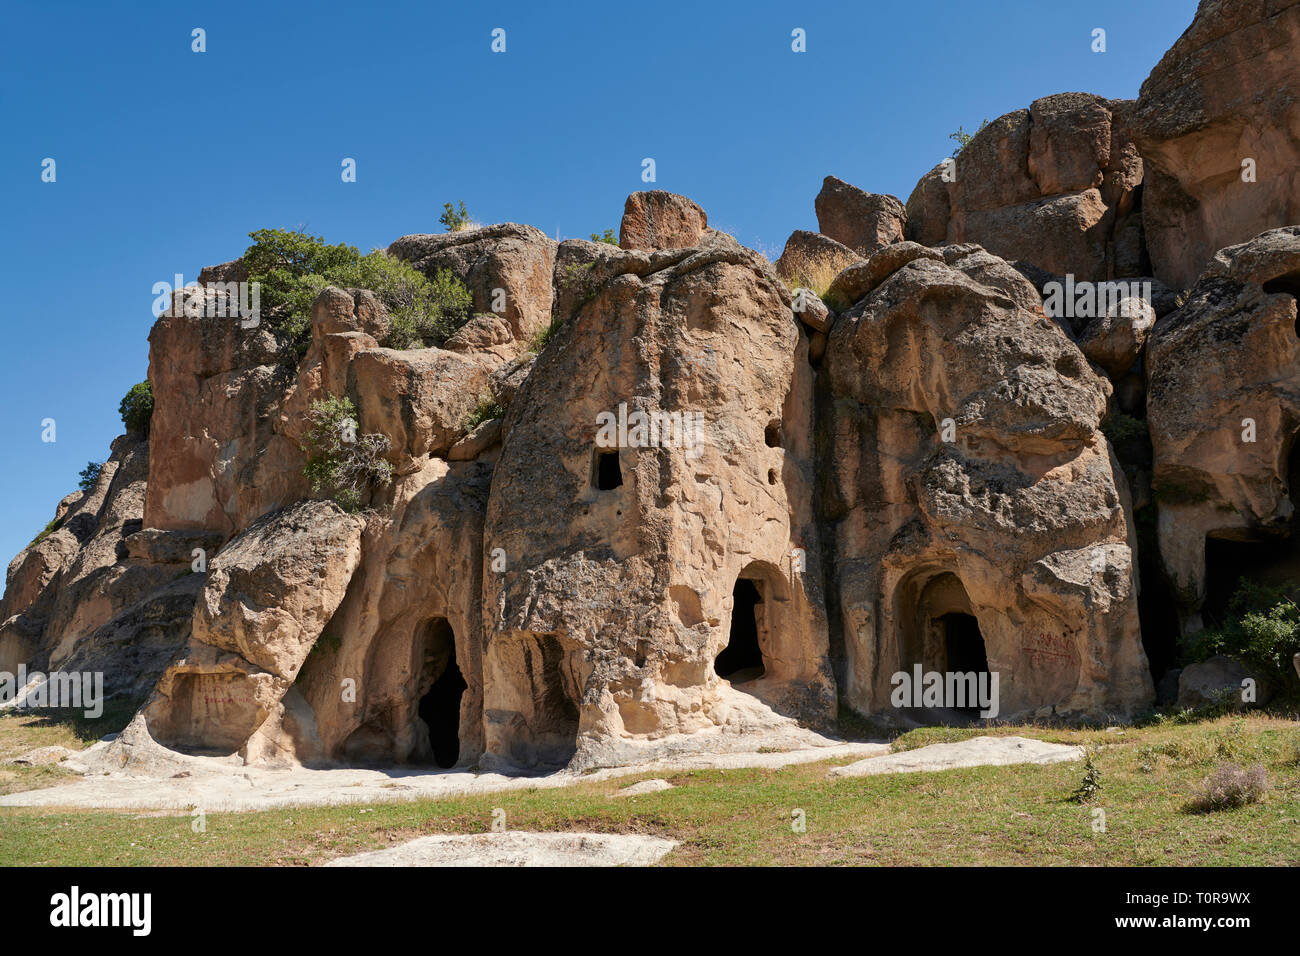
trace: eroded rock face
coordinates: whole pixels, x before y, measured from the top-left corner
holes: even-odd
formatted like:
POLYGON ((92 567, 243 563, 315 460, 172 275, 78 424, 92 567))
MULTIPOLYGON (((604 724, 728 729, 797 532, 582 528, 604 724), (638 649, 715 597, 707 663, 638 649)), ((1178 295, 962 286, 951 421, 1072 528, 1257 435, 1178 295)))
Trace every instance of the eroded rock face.
POLYGON ((939 249, 942 259, 918 248, 903 258, 880 252, 896 270, 869 269, 875 278, 857 287, 865 297, 838 318, 826 355, 824 511, 834 531, 835 571, 845 660, 842 693, 863 712, 890 710, 893 675, 919 665, 926 671, 975 670, 982 655, 1000 680, 1000 714, 1130 712, 1148 703, 1154 694, 1138 629, 1134 559, 1126 517, 1123 479, 1098 428, 1110 390, 1062 330, 1031 306, 1037 294, 1020 274, 974 245, 939 249))
POLYGON ((349 368, 351 390, 359 397, 361 431, 386 435, 392 444, 387 455, 401 474, 416 470, 427 456, 445 457, 450 448, 467 433, 466 420, 488 383, 489 374, 495 366, 471 356, 439 349, 369 349, 356 353, 349 368))
POLYGON ((907 214, 901 201, 892 195, 868 193, 833 176, 827 176, 815 201, 815 207, 820 233, 863 257, 903 238, 907 214))
POLYGON ((158 319, 151 332, 149 377, 156 400, 151 425, 150 473, 144 503, 144 526, 166 530, 209 530, 229 536, 262 513, 303 497, 307 489, 301 477, 302 458, 296 443, 278 434, 279 404, 294 375, 283 365, 279 342, 264 323, 246 329, 239 318, 185 315, 178 292, 171 311, 158 319))
POLYGON ((1028 109, 1005 114, 977 133, 955 160, 938 166, 921 179, 908 201, 906 237, 928 245, 974 242, 1006 260, 1021 260, 1052 273, 1093 281, 1147 274, 1142 257, 1141 226, 1137 187, 1143 182, 1143 163, 1127 129, 1132 102, 1111 100, 1085 93, 1064 93, 1035 100, 1028 109))
POLYGON ((362 537, 363 560, 329 628, 338 638, 309 659, 296 686, 304 700, 316 751, 301 756, 366 763, 407 762, 449 766, 473 763, 483 751, 482 534, 492 467, 482 462, 448 463, 432 458, 416 473, 398 479, 382 513, 371 518, 362 537), (347 700, 339 689, 348 678, 356 682, 355 702, 347 700), (444 699, 438 695, 442 686, 452 690, 444 699))
MULTIPOLYGON (((135 435, 118 437, 91 490, 70 496, 60 505, 59 526, 40 542, 23 551, 11 563, 5 596, 0 606, 0 670, 15 671, 19 662, 45 669, 65 667, 74 650, 112 620, 136 606, 142 599, 172 579, 183 565, 133 554, 127 544, 140 529, 149 463, 149 442, 135 435)), ((110 661, 97 669, 107 671, 108 692, 117 693, 138 679, 110 661)), ((174 634, 168 639, 174 644, 183 638, 174 634)))
POLYGON ((717 235, 704 246, 646 273, 636 255, 559 329, 507 412, 505 443, 494 473, 484 539, 485 561, 500 548, 506 570, 485 572, 485 731, 488 754, 504 763, 535 765, 621 761, 685 734, 777 724, 783 719, 766 706, 817 721, 835 714, 819 582, 819 549, 809 506, 811 391, 788 295, 762 258, 717 235), (754 625, 766 672, 736 689, 715 674, 713 661, 727 645, 733 615, 755 612, 732 594, 739 577, 763 597, 754 625), (596 444, 601 413, 618 413, 640 411, 699 418, 689 444, 676 432, 651 440, 626 434, 607 449, 596 444), (792 571, 790 553, 801 547, 803 571, 792 571))
POLYGON ((705 237, 707 228, 707 216, 702 208, 686 197, 660 190, 631 193, 627 199, 620 227, 620 248, 627 250, 655 251, 688 248, 695 246, 705 237))
POLYGON ((188 647, 163 676, 144 712, 152 737, 169 746, 243 752, 252 760, 280 753, 297 757, 292 733, 281 732, 286 709, 282 702, 307 657, 344 596, 360 558, 362 521, 328 501, 304 501, 259 519, 229 542, 210 563, 203 592, 196 606, 188 647))
POLYGON ((1176 289, 1192 285, 1218 249, 1245 241, 1267 229, 1300 221, 1300 66, 1295 53, 1300 44, 1300 5, 1283 1, 1242 3, 1202 0, 1193 22, 1144 81, 1131 121, 1133 134, 1149 172, 1144 188, 1143 219, 1155 275, 1176 289))
POLYGON ((431 277, 440 269, 448 269, 467 286, 472 294, 474 313, 497 314, 508 324, 515 339, 525 343, 549 323, 552 304, 552 274, 557 243, 535 227, 510 223, 443 234, 419 234, 402 237, 387 248, 389 254, 408 262, 431 277))
POLYGON ((1155 323, 1148 346, 1148 414, 1153 450, 1153 482, 1160 505, 1158 530, 1162 558, 1188 614, 1194 614, 1205 595, 1205 550, 1207 538, 1262 541, 1290 534, 1295 505, 1290 495, 1288 459, 1300 428, 1300 343, 1296 330, 1296 295, 1300 293, 1300 226, 1268 231, 1246 243, 1220 250, 1192 290, 1185 306, 1155 323))

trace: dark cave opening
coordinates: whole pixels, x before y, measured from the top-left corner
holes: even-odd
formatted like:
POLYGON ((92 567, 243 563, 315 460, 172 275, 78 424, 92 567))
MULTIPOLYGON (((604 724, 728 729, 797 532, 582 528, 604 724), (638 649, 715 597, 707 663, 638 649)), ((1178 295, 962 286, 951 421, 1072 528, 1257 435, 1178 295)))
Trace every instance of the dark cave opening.
MULTIPOLYGON (((943 625, 946 666, 949 673, 975 673, 978 681, 980 675, 987 675, 988 669, 987 653, 977 620, 973 615, 955 612, 943 615, 938 621, 943 625)), ((978 713, 980 707, 976 700, 972 706, 957 708, 961 713, 978 713)))
POLYGON ((467 685, 456 662, 454 635, 446 619, 439 619, 430 626, 427 655, 442 664, 432 684, 421 698, 418 705, 418 717, 427 727, 434 763, 441 768, 449 768, 455 765, 459 757, 460 702, 467 685))
POLYGON ((758 678, 764 675, 764 663, 758 639, 757 615, 762 609, 763 597, 758 584, 753 580, 741 577, 737 579, 733 592, 734 600, 728 646, 715 658, 715 672, 721 677, 737 683, 758 678))
POLYGON ((594 483, 598 490, 610 490, 619 487, 623 484, 618 450, 603 451, 597 449, 594 471, 594 483))

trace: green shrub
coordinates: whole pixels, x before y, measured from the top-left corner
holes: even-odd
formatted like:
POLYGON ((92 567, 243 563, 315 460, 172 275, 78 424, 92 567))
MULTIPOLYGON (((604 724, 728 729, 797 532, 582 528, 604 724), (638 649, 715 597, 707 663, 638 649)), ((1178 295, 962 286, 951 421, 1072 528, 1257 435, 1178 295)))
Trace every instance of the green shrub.
POLYGON ((1295 675, 1291 657, 1300 652, 1300 608, 1289 595, 1287 589, 1257 584, 1242 578, 1229 604, 1230 614, 1220 626, 1207 628, 1191 636, 1185 643, 1186 655, 1194 662, 1219 654, 1235 658, 1251 666, 1266 677, 1284 684, 1293 683, 1295 675))
POLYGON ((1085 747, 1085 771, 1083 779, 1080 785, 1071 796, 1071 800, 1077 803, 1088 803, 1102 790, 1102 774, 1096 763, 1096 750, 1092 747, 1085 747))
POLYGON ((392 465, 382 457, 390 445, 388 437, 373 433, 357 436, 355 410, 349 398, 332 396, 313 401, 307 416, 309 427, 302 447, 308 458, 304 471, 313 493, 331 498, 347 511, 353 512, 359 509, 372 490, 385 484, 391 479, 392 465))
POLYGON ((591 241, 609 244, 618 246, 619 242, 618 238, 615 234, 613 229, 607 229, 602 233, 591 233, 590 236, 591 241))
POLYGON ((958 143, 957 148, 953 150, 952 156, 955 157, 966 147, 978 132, 982 131, 988 124, 987 117, 981 123, 975 134, 971 134, 964 130, 964 126, 959 126, 958 130, 949 134, 948 138, 958 143))
POLYGON ((396 349, 439 347, 470 318, 473 298, 466 286, 449 270, 439 268, 431 279, 409 264, 376 249, 359 261, 357 279, 353 285, 373 291, 388 307, 392 323, 387 345, 396 349))
POLYGON ((103 467, 103 463, 90 461, 85 468, 79 474, 79 480, 78 485, 81 491, 86 492, 90 492, 94 487, 97 482, 103 467))
POLYGON ((440 269, 431 281, 411 265, 376 249, 364 256, 354 247, 343 244, 328 246, 320 238, 286 230, 266 229, 249 233, 255 243, 245 251, 243 259, 249 271, 249 280, 261 283, 261 300, 268 327, 280 337, 288 361, 294 363, 305 353, 310 339, 311 304, 326 286, 369 289, 376 294, 390 311, 392 326, 387 344, 398 349, 439 345, 469 318, 471 303, 470 291, 450 272, 440 269))
POLYGON ((1147 426, 1145 422, 1133 416, 1121 412, 1112 415, 1105 419, 1101 426, 1101 431, 1112 445, 1147 435, 1147 426))
POLYGON ((564 324, 564 319, 558 315, 553 315, 548 325, 544 328, 537 331, 529 341, 528 350, 539 355, 554 335, 564 324))
POLYGON ((150 382, 146 380, 132 386, 120 402, 119 413, 128 433, 148 438, 154 403, 154 398, 150 382))
POLYGON ((448 232, 454 232, 461 231, 470 227, 472 223, 464 202, 459 200, 457 210, 451 202, 444 203, 444 211, 438 219, 448 232))

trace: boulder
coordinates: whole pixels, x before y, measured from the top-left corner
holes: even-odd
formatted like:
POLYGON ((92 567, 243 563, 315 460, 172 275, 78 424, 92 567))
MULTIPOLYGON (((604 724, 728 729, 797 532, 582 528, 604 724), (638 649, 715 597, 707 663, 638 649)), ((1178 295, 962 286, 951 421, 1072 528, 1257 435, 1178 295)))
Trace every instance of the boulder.
POLYGON ((1252 680, 1256 683, 1257 704, 1266 704, 1269 698, 1267 683, 1245 665, 1235 659, 1221 655, 1216 655, 1203 662, 1189 665, 1182 670, 1178 680, 1178 694, 1176 703, 1179 708, 1195 708, 1227 702, 1235 708, 1242 707, 1243 681, 1252 680))
POLYGON ((557 243, 533 226, 506 223, 450 233, 407 235, 390 244, 387 253, 411 264, 430 277, 445 268, 466 284, 472 296, 474 312, 497 314, 508 324, 515 340, 525 343, 549 322, 552 309, 552 274, 557 243))
POLYGON ((953 160, 947 160, 921 178, 907 203, 906 237, 928 245, 974 242, 1003 259, 1020 260, 1051 273, 1089 281, 1143 275, 1139 201, 1144 167, 1126 127, 1132 103, 1081 93, 1063 93, 1033 101, 1029 108, 1002 115, 979 131, 953 160))
POLYGON ((367 349, 357 353, 349 366, 349 390, 358 395, 360 432, 382 434, 391 441, 387 456, 401 475, 417 470, 421 460, 431 455, 441 457, 467 432, 466 421, 488 384, 491 367, 473 356, 440 349, 417 349, 401 351, 389 349, 367 349))
POLYGON ((820 233, 863 257, 903 238, 907 214, 902 202, 892 195, 868 193, 833 176, 827 176, 814 202, 820 233))
POLYGON ((627 198, 621 223, 619 246, 625 250, 665 250, 689 248, 697 245, 704 236, 707 228, 707 215, 701 207, 686 197, 660 190, 631 193, 627 198))
POLYGON ((1143 191, 1143 224, 1155 276, 1178 290, 1193 284, 1217 249, 1246 241, 1266 230, 1300 222, 1300 138, 1300 66, 1294 53, 1300 44, 1300 7, 1285 2, 1239 3, 1202 0, 1192 23, 1145 80, 1131 118, 1131 131, 1149 172, 1143 191))
POLYGON ((796 229, 790 236, 781 255, 774 264, 777 272, 787 283, 817 289, 825 289, 831 278, 862 258, 856 251, 819 233, 796 229))
POLYGON ((229 542, 210 564, 185 651, 164 673, 144 711, 151 736, 169 747, 239 751, 253 759, 272 745, 274 752, 294 753, 291 741, 281 739, 282 702, 308 655, 342 601, 360 558, 362 521, 328 501, 304 501, 260 518, 229 542), (266 737, 249 753, 250 740, 256 732, 266 737))

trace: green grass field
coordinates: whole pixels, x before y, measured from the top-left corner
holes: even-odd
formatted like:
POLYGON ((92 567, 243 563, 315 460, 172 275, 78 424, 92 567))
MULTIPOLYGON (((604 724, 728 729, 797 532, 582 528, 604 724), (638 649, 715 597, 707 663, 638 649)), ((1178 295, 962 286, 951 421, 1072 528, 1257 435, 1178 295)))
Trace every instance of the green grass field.
MULTIPOLYGON (((1232 865, 1293 866, 1300 863, 1300 724, 1280 716, 1226 717, 1199 721, 1171 720, 1113 731, 1011 726, 988 731, 929 728, 896 739, 896 750, 991 732, 1097 746, 1102 790, 1089 804, 1074 803, 1070 797, 1083 778, 1082 762, 1039 766, 989 767, 832 780, 825 772, 843 759, 774 770, 704 771, 666 775, 676 789, 616 800, 610 794, 646 776, 432 801, 207 815, 205 832, 194 833, 187 812, 101 812, 0 808, 0 865, 307 865, 432 834, 490 831, 495 807, 504 809, 508 829, 642 833, 672 838, 681 844, 661 865, 1232 865), (1191 812, 1188 802, 1204 779, 1223 762, 1264 766, 1271 786, 1262 802, 1216 813, 1191 812), (1095 808, 1105 812, 1105 832, 1094 830, 1095 808), (795 831, 796 811, 802 811, 804 832, 795 831)), ((88 742, 75 723, 24 716, 0 716, 0 759, 52 742, 75 748, 88 742)), ((0 766, 0 786, 7 792, 50 786, 73 778, 65 770, 0 766)))

